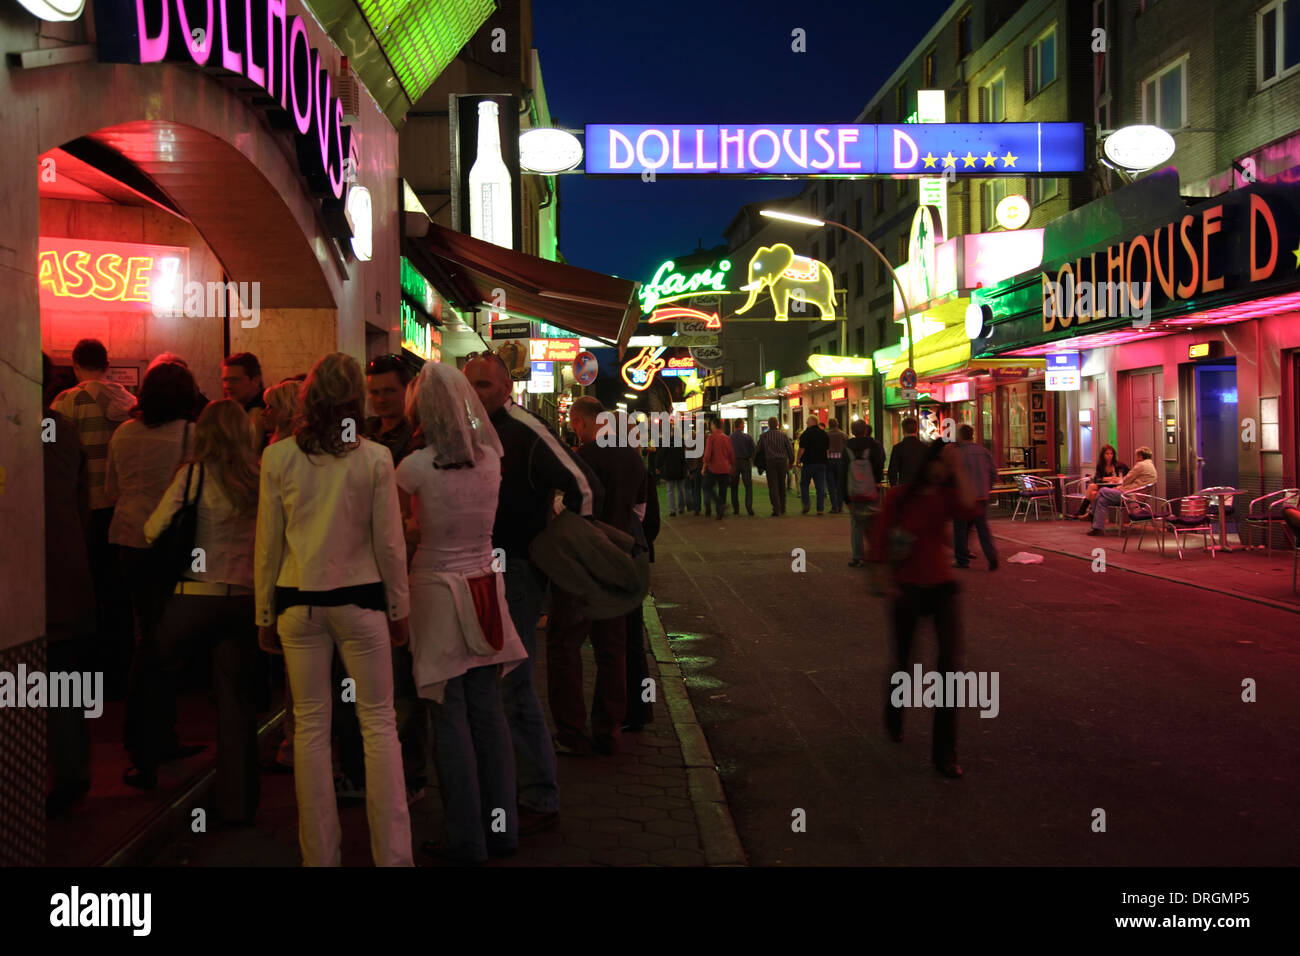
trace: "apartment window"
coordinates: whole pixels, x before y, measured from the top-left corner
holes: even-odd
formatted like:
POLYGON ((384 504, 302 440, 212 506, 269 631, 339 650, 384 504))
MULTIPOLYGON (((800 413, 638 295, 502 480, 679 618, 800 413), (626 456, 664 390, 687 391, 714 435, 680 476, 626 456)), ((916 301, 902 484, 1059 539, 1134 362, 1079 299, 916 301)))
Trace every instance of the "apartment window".
POLYGON ((835 287, 836 291, 842 290, 847 291, 848 287, 848 280, 847 273, 839 273, 837 276, 837 281, 835 287))
POLYGON ((1030 99, 1056 79, 1056 28, 1054 24, 1050 29, 1040 36, 1026 51, 1027 64, 1025 90, 1025 99, 1030 99))
POLYGON ((855 200, 855 220, 854 229, 861 231, 863 224, 863 206, 861 197, 855 200))
POLYGON ((838 355, 836 341, 833 339, 827 342, 825 346, 825 354, 833 356, 838 355))
POLYGON ((1027 198, 1031 205, 1035 207, 1043 202, 1058 196, 1060 192, 1060 179, 1055 177, 1030 179, 1027 183, 1027 198))
POLYGON ((991 231, 996 224, 996 208, 1008 193, 1008 183, 1006 179, 994 179, 985 181, 981 185, 981 201, 983 225, 983 231, 991 231))
POLYGON ((812 242, 812 251, 811 258, 815 260, 820 260, 821 258, 819 252, 820 247, 818 242, 812 242))
POLYGON ((878 286, 884 284, 887 278, 887 272, 884 264, 881 260, 877 258, 875 268, 875 284, 878 286))
POLYGON ((1005 104, 1005 70, 989 83, 980 88, 980 122, 1002 122, 1006 119, 1005 104))
POLYGON ((886 346, 886 330, 885 319, 879 316, 876 320, 876 340, 879 348, 886 346))
POLYGON ((958 61, 963 59, 973 51, 973 21, 971 12, 967 11, 960 16, 957 21, 956 32, 957 54, 958 61))
POLYGON ((923 88, 930 89, 934 88, 936 80, 936 55, 934 49, 925 54, 923 61, 923 88))
POLYGON ((878 214, 884 211, 884 185, 883 180, 876 179, 873 183, 874 212, 878 214))
POLYGON ((908 240, 909 238, 907 234, 900 234, 897 238, 897 255, 892 265, 897 269, 899 265, 908 261, 909 257, 908 240))
POLYGON ((865 356, 866 352, 866 332, 865 327, 859 327, 855 333, 856 350, 854 354, 860 357, 865 356))
POLYGON ((901 122, 906 118, 909 112, 909 102, 907 84, 904 82, 899 85, 896 91, 896 116, 898 121, 901 122))
POLYGON ((1165 129, 1178 129, 1187 125, 1187 69, 1188 57, 1184 57, 1168 65, 1142 82, 1143 122, 1159 126, 1165 129))
POLYGON ((855 288, 855 296, 862 296, 865 292, 865 270, 862 262, 857 262, 854 266, 855 288))
POLYGON ((1276 0, 1260 10, 1257 16, 1257 61, 1259 65, 1259 85, 1264 86, 1292 73, 1300 63, 1300 0, 1276 0))

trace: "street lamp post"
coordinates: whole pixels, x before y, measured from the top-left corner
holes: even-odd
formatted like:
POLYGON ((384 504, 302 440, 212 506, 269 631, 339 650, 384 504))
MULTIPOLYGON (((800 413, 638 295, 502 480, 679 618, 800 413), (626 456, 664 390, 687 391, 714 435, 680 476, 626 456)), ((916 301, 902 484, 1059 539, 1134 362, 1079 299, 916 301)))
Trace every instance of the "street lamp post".
MULTIPOLYGON (((833 226, 848 232, 867 246, 884 265, 897 288, 903 305, 908 347, 908 367, 914 369, 913 330, 911 323, 911 313, 906 294, 900 279, 887 258, 874 243, 858 232, 842 223, 798 215, 775 210, 764 209, 759 212, 766 217, 816 227, 833 226)), ((911 388, 912 396, 910 406, 912 416, 916 418, 918 407, 916 388, 911 388)))

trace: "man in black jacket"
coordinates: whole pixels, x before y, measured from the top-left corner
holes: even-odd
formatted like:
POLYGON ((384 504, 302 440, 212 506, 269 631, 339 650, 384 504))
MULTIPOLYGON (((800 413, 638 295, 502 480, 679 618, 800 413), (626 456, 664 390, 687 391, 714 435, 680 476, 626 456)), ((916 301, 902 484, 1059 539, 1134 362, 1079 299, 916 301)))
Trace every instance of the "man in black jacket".
POLYGON ((926 453, 926 445, 918 438, 919 424, 915 417, 909 416, 901 421, 904 437, 891 451, 888 469, 889 486, 895 487, 901 484, 911 484, 926 453))
POLYGON ((463 370, 479 396, 503 445, 502 477, 492 545, 505 553, 506 592, 511 618, 530 656, 502 680, 503 701, 513 740, 517 764, 520 835, 537 832, 552 825, 558 817, 558 792, 555 751, 533 680, 537 622, 548 581, 529 558, 529 544, 545 527, 558 491, 563 495, 564 506, 583 516, 591 517, 603 498, 603 489, 593 473, 564 446, 544 422, 511 401, 509 371, 497 356, 490 354, 471 359, 463 370))

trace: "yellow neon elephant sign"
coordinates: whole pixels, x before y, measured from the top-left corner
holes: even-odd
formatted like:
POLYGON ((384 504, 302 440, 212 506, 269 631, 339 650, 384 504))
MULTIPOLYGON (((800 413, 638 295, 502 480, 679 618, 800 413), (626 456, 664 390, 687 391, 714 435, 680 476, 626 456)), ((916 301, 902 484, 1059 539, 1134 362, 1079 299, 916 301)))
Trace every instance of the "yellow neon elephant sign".
POLYGON ((816 305, 823 320, 835 320, 835 297, 831 270, 822 262, 810 258, 795 256, 793 249, 785 243, 778 243, 770 247, 760 247, 751 259, 748 266, 748 283, 741 291, 749 291, 749 299, 735 314, 743 314, 753 306, 760 291, 766 286, 772 299, 776 321, 787 321, 789 304, 792 299, 816 305))

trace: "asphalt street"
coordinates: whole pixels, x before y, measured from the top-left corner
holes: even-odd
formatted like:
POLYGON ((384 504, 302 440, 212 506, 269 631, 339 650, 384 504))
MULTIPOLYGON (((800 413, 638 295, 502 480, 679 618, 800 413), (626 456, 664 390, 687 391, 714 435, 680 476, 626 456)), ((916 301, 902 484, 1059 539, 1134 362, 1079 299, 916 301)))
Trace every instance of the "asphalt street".
MULTIPOLYGON (((889 741, 880 718, 890 661, 885 601, 867 596, 866 571, 849 568, 847 515, 802 516, 793 497, 787 517, 769 517, 766 490, 759 484, 755 517, 665 516, 654 567, 654 596, 718 766, 740 837, 752 864, 981 865, 1279 865, 1300 863, 1300 742, 1300 646, 1297 614, 1119 570, 1095 573, 1088 562, 1050 553, 1041 565, 1004 564, 990 574, 981 558, 961 574, 965 641, 962 669, 999 674, 999 713, 990 719, 969 708, 958 714, 958 756, 966 777, 948 781, 929 763, 931 710, 907 711, 903 743, 889 741), (1243 679, 1256 681, 1257 703, 1243 702, 1243 679), (791 570, 796 547, 806 552, 806 571, 791 570)), ((924 621, 918 650, 928 670, 936 663, 933 630, 924 621)))

